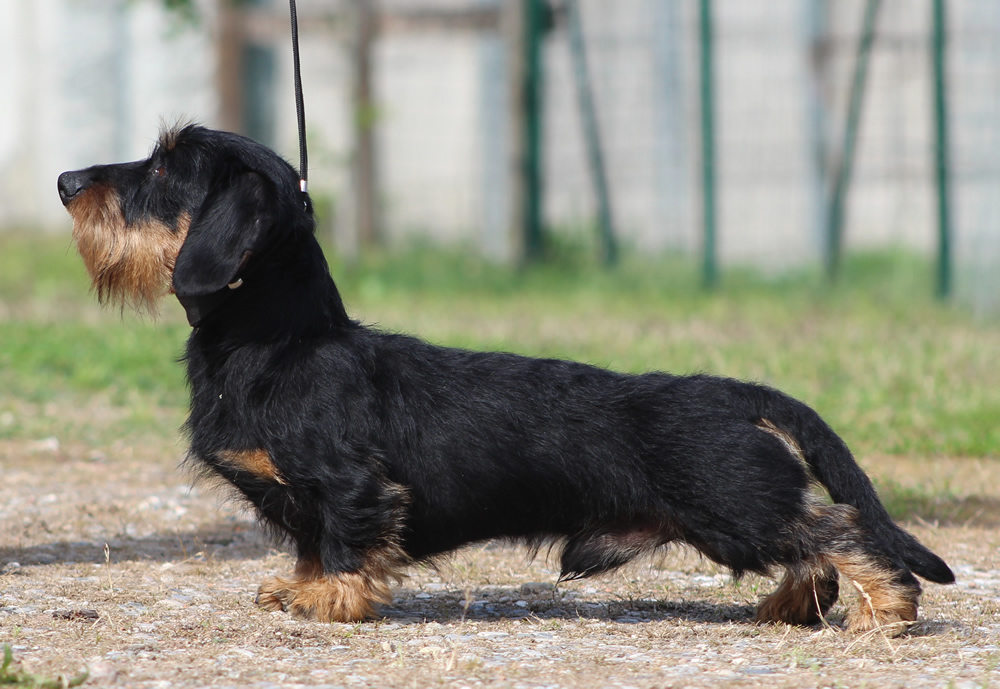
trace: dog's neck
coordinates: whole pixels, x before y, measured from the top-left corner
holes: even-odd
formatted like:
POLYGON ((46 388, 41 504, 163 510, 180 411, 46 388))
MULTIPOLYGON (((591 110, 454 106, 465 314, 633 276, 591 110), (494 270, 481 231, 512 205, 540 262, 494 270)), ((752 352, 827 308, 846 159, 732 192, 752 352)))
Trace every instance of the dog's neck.
POLYGON ((310 235, 304 242, 285 243, 269 256, 259 258, 259 263, 251 263, 238 280, 219 291, 196 299, 184 298, 181 302, 196 333, 205 332, 215 341, 270 342, 303 338, 358 326, 347 314, 320 247, 310 235), (301 254, 290 261, 287 251, 301 254))

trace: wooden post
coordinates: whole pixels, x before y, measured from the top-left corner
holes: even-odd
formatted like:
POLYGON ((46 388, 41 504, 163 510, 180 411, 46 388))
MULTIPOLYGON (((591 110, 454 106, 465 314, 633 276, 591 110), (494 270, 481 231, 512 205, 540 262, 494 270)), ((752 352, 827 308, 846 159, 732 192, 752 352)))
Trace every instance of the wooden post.
POLYGON ((521 172, 525 136, 523 115, 524 3, 520 0, 508 0, 501 8, 501 30, 506 42, 509 138, 508 163, 508 210, 510 255, 516 263, 523 263, 525 255, 524 236, 522 225, 524 214, 524 186, 521 172))
POLYGON ((357 239, 360 249, 375 247, 381 239, 377 196, 378 184, 375 131, 376 116, 372 80, 372 48, 376 27, 376 13, 375 0, 353 0, 354 20, 354 33, 352 49, 354 75, 352 108, 354 121, 353 190, 357 239))
POLYGON ((219 9, 216 48, 217 67, 216 72, 216 85, 219 96, 218 125, 225 130, 244 133, 243 108, 243 65, 244 27, 242 9, 229 2, 220 2, 219 9))
POLYGON ((830 189, 828 131, 829 109, 828 101, 830 68, 830 43, 829 24, 830 0, 809 0, 807 7, 807 18, 806 27, 810 59, 810 71, 805 84, 808 110, 808 133, 812 155, 811 196, 815 243, 821 256, 825 256, 828 233, 828 214, 830 189))

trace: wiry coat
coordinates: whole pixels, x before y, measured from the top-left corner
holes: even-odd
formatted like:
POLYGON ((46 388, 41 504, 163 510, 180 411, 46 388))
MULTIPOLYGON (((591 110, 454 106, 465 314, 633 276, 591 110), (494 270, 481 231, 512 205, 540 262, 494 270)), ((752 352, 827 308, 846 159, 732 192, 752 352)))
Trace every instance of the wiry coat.
POLYGON ((326 620, 357 620, 391 597, 387 583, 407 566, 473 542, 497 538, 561 544, 562 579, 601 573, 672 542, 685 542, 736 573, 786 571, 779 589, 760 604, 758 620, 815 623, 838 597, 838 570, 869 595, 848 617, 856 631, 889 624, 898 632, 916 617, 920 587, 913 573, 940 583, 954 580, 946 564, 891 521, 870 482, 837 435, 808 406, 765 386, 708 376, 628 375, 574 362, 451 349, 364 326, 349 318, 314 235, 312 211, 292 168, 271 151, 243 137, 193 126, 166 132, 148 160, 63 173, 59 192, 74 219, 77 243, 102 298, 143 304, 170 288, 184 306, 193 329, 185 352, 192 406, 187 426, 193 459, 231 483, 252 503, 265 522, 294 541, 299 561, 293 576, 265 581, 257 597, 260 604, 326 620), (815 496, 818 485, 828 491, 831 503, 815 496))

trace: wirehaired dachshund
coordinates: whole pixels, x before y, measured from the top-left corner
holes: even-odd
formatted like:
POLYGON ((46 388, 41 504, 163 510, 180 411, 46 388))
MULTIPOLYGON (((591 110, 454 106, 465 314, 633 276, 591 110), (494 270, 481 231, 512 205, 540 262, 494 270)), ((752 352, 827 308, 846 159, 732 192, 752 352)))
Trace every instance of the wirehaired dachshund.
POLYGON ((315 236, 312 208, 293 168, 270 149, 241 136, 189 124, 165 130, 148 159, 63 173, 58 180, 59 196, 73 219, 73 235, 100 301, 146 310, 167 293, 176 295, 192 327, 184 355, 192 397, 186 428, 193 463, 233 484, 267 525, 293 543, 298 558, 293 574, 264 581, 255 598, 261 607, 325 621, 360 621, 392 598, 390 585, 408 566, 488 538, 557 546, 563 580, 595 576, 675 542, 688 544, 738 576, 746 572, 784 575, 775 591, 759 602, 757 621, 816 624, 838 598, 840 576, 861 593, 846 618, 850 629, 901 632, 916 619, 921 587, 914 575, 945 584, 955 580, 947 564, 893 522, 845 444, 810 407, 766 386, 706 375, 625 374, 570 361, 447 348, 363 325, 348 315, 315 236))

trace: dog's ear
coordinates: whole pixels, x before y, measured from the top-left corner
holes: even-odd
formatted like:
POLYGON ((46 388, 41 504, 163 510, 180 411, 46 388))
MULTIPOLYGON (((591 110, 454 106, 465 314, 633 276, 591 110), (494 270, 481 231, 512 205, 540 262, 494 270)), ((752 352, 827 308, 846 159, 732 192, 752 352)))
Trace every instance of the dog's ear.
POLYGON ((272 183, 260 174, 253 172, 242 172, 211 189, 201 206, 192 217, 186 238, 177 256, 172 279, 173 290, 179 298, 201 297, 215 293, 238 280, 238 275, 276 220, 273 216, 274 192, 272 183))

